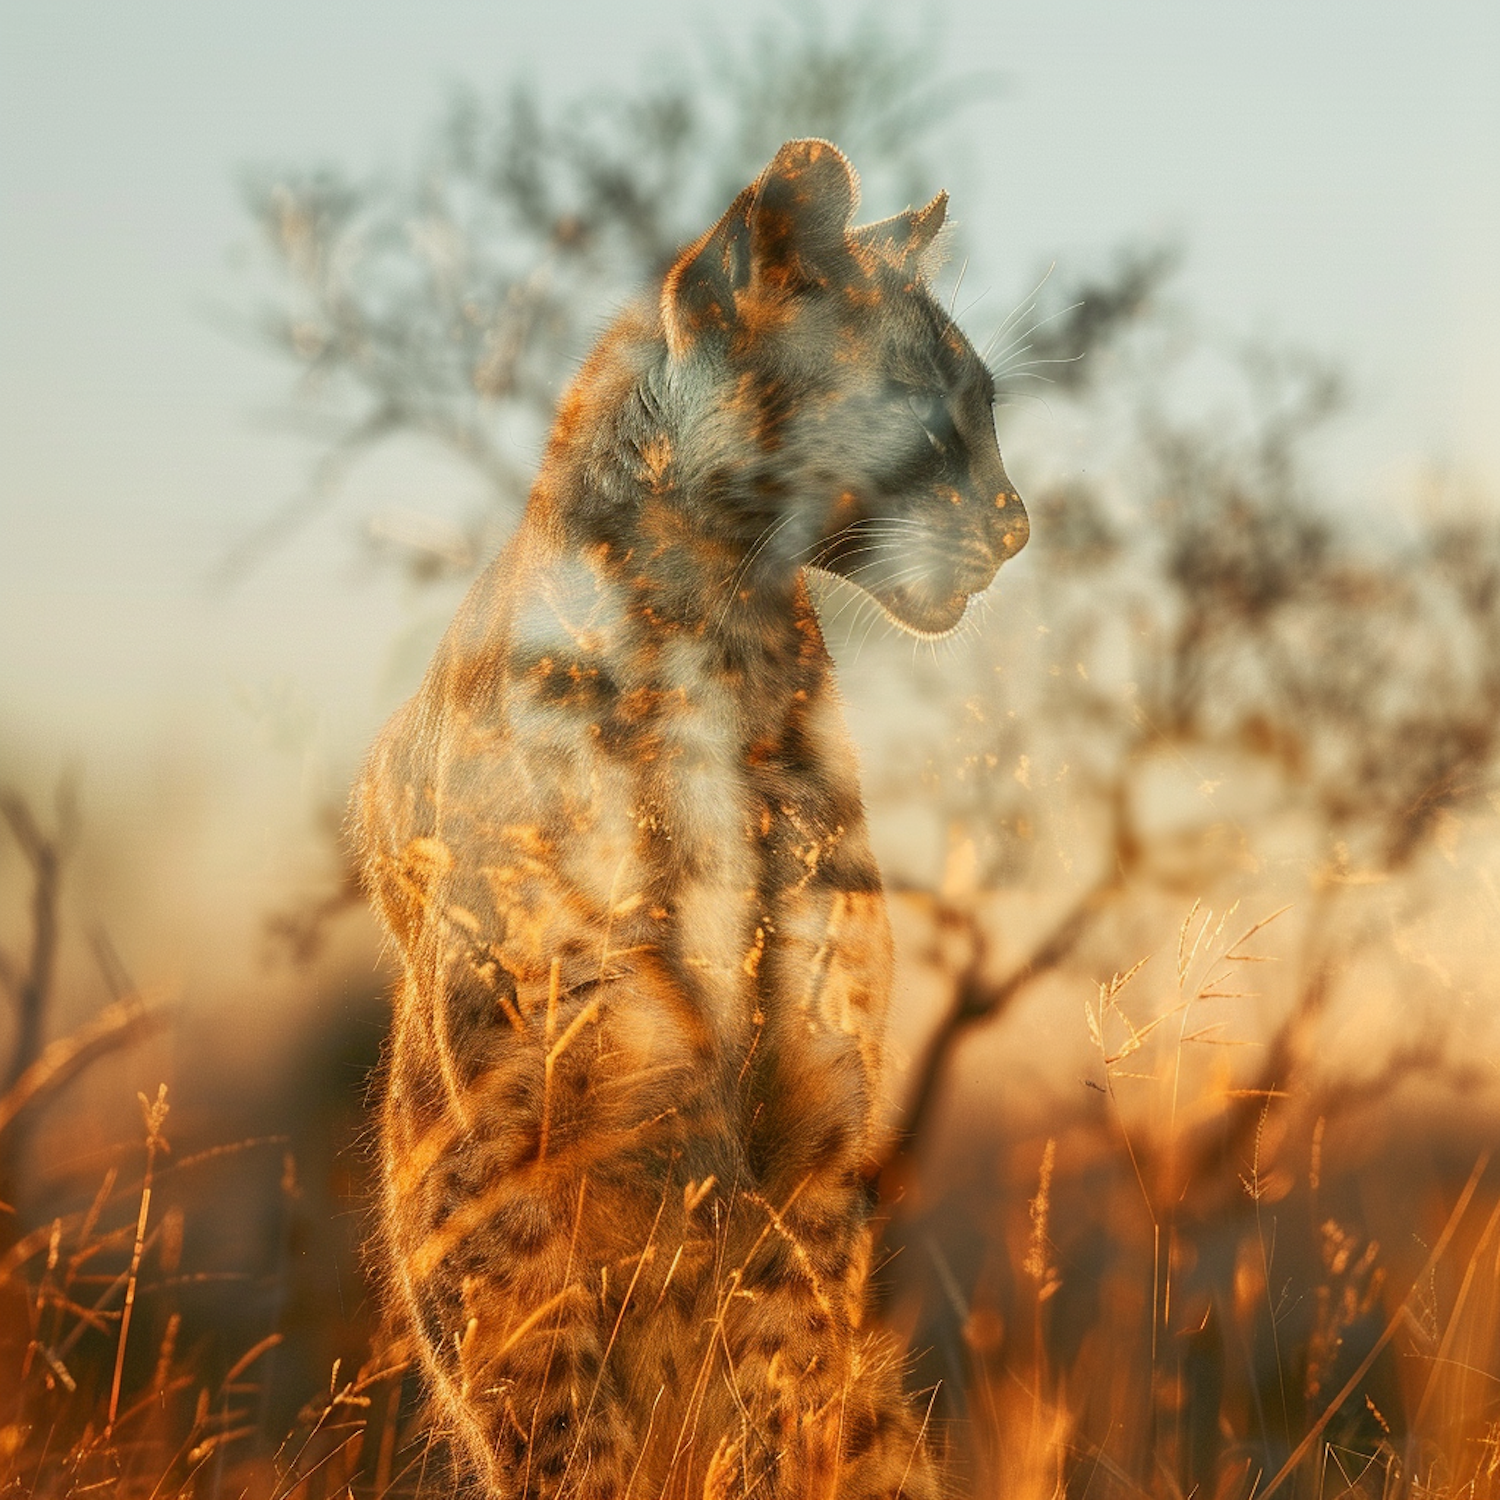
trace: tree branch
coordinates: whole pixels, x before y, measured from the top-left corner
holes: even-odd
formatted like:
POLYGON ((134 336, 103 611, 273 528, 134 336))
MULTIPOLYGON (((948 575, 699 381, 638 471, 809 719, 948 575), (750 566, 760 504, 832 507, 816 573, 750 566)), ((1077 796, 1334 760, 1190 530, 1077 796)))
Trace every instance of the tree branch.
POLYGON ((5 1132, 23 1113, 33 1110, 60 1091, 98 1057, 129 1044, 162 1027, 167 1021, 166 1009, 135 995, 109 1005, 69 1036, 52 1042, 0 1097, 0 1133, 5 1132))
POLYGON ((0 1083, 0 1095, 8 1092, 38 1057, 55 966, 58 937, 58 906, 62 868, 70 841, 71 803, 65 784, 59 788, 59 831, 52 838, 45 834, 22 797, 11 789, 0 791, 0 814, 9 826, 33 873, 31 954, 24 966, 7 965, 7 986, 16 995, 17 1025, 15 1046, 0 1083))
POLYGON ((1118 891, 1122 876, 1111 872, 1085 891, 1021 965, 996 984, 983 979, 989 948, 988 939, 974 911, 939 902, 939 922, 968 928, 972 957, 955 979, 952 1004, 924 1048, 898 1129, 879 1169, 880 1202, 887 1205, 898 1200, 910 1165, 930 1125, 930 1120, 941 1093, 950 1057, 970 1029, 999 1017, 1028 985, 1065 962, 1118 891))

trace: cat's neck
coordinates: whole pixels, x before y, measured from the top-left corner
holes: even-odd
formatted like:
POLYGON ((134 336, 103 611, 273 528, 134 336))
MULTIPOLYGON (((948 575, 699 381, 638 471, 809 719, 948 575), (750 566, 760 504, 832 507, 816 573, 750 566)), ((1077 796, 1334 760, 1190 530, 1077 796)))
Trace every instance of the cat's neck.
POLYGON ((586 364, 562 400, 544 464, 528 509, 527 522, 560 555, 587 554, 609 579, 624 608, 661 631, 700 641, 706 660, 761 676, 825 654, 801 569, 787 557, 781 519, 757 492, 764 483, 753 458, 734 469, 701 463, 702 425, 714 407, 675 399, 663 374, 666 352, 657 329, 638 311, 626 314, 586 364))

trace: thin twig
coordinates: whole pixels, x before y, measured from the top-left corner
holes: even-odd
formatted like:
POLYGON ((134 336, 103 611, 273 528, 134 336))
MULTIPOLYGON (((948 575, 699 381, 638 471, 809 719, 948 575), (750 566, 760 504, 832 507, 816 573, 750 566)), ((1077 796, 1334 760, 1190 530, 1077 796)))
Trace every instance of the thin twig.
POLYGON ((6 1130, 24 1111, 37 1106, 61 1090, 97 1058, 128 1045, 167 1024, 168 1011, 137 995, 111 1004, 70 1035, 49 1044, 0 1097, 0 1131, 6 1130))

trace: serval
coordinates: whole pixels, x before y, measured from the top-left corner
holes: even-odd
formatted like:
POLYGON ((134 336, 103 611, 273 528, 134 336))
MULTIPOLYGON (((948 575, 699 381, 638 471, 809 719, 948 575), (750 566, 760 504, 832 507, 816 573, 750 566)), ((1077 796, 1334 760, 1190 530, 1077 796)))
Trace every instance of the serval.
POLYGON ((600 341, 565 397, 518 533, 471 589, 415 696, 390 720, 367 762, 354 807, 369 891, 404 960, 384 1078, 380 1250, 395 1314, 422 1353, 437 1419, 497 1498, 936 1497, 940 1485, 889 1343, 861 1328, 870 1243, 867 1220, 891 942, 855 764, 804 569, 822 568, 861 587, 896 625, 922 637, 946 634, 1029 535, 1025 511, 1001 464, 988 368, 929 291, 924 266, 947 200, 853 229, 854 171, 828 142, 791 141, 668 272, 657 296, 625 312, 600 341))

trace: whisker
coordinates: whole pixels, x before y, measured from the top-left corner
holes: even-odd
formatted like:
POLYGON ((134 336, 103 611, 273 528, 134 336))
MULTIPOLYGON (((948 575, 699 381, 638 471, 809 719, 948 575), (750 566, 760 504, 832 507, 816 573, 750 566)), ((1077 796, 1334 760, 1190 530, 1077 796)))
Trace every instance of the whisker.
MULTIPOLYGON (((803 566, 817 567, 844 542, 857 537, 862 540, 871 539, 870 546, 896 547, 906 540, 905 532, 911 535, 927 535, 930 529, 926 524, 908 518, 891 517, 853 523, 836 533, 818 547, 817 551, 803 561, 803 566)), ((847 555, 852 555, 864 549, 852 549, 847 555)))
POLYGON ((873 517, 861 517, 840 527, 819 544, 819 550, 836 545, 845 540, 859 536, 897 518, 873 517))
POLYGON ((762 533, 756 544, 741 566, 741 577, 745 575, 755 560, 779 533, 799 517, 794 509, 777 522, 767 527, 762 533))
MULTIPOLYGON (((928 572, 927 564, 918 564, 883 576, 874 580, 874 586, 891 586, 928 572)), ((843 576, 850 582, 855 582, 857 574, 869 572, 878 565, 878 560, 863 565, 843 576)), ((855 585, 869 592, 873 591, 870 582, 861 580, 855 585)))
POLYGON ((893 583, 903 581, 909 578, 919 576, 930 571, 928 564, 922 563, 905 568, 883 580, 888 583, 893 583))
POLYGON ((978 293, 966 306, 962 313, 958 314, 956 321, 962 321, 966 319, 969 313, 983 301, 985 297, 989 295, 988 290, 978 293))
POLYGON ((1048 414, 1052 414, 1052 408, 1045 398, 1039 393, 1027 391, 1012 391, 1008 393, 1009 399, 996 401, 994 409, 998 411, 1013 407, 1018 407, 1028 402, 1034 403, 1048 414))
POLYGON ((1019 374, 1024 378, 1048 379, 1048 377, 1027 374, 1040 366, 1076 363, 1084 358, 1084 352, 1066 357, 1045 358, 1015 363, 993 370, 992 374, 996 379, 1011 378, 1019 374))
MULTIPOLYGON (((845 581, 851 583, 858 593, 873 598, 875 588, 897 586, 928 571, 926 564, 918 564, 870 581, 855 582, 852 575, 835 575, 844 577, 845 581)), ((877 563, 870 563, 855 572, 868 571, 875 567, 877 563)), ((842 608, 833 618, 835 622, 843 612, 842 608)))
MULTIPOLYGON (((825 560, 838 550, 840 542, 829 542, 820 547, 812 556, 804 560, 803 566, 821 566, 825 560)), ((893 547, 899 544, 897 539, 893 537, 885 539, 877 539, 868 543, 864 546, 850 548, 843 552, 841 556, 854 556, 878 547, 893 547)))
POLYGON ((857 665, 860 656, 876 624, 884 620, 888 627, 891 623, 885 612, 877 607, 873 614, 871 623, 866 629, 865 634, 856 650, 851 666, 857 665))
POLYGON ((847 612, 852 605, 862 606, 866 602, 874 603, 873 598, 866 590, 855 584, 850 584, 846 600, 839 608, 828 623, 831 627, 847 612))
POLYGON ((762 548, 767 544, 772 533, 789 522, 792 518, 789 513, 778 521, 769 521, 759 534, 751 548, 732 571, 727 583, 727 591, 731 599, 737 590, 745 574, 762 548))
MULTIPOLYGON (((1041 282, 1006 318, 993 332, 979 352, 982 360, 986 360, 996 344, 1024 319, 1036 309, 1040 287, 1051 273, 1052 267, 1051 266, 1041 282)), ((1025 338, 1029 332, 1029 327, 1026 332, 1017 335, 1018 338, 1025 338)))
POLYGON ((732 574, 724 604, 714 622, 715 630, 721 625, 732 607, 738 592, 756 558, 769 544, 775 535, 797 518, 797 511, 791 511, 778 520, 767 524, 749 552, 732 574))
MULTIPOLYGON (((1058 382, 1054 378, 1030 372, 1025 372, 1014 378, 1021 379, 1027 379, 1055 386, 1058 382)), ((1026 392, 1014 393, 1015 394, 1031 394, 1026 392)), ((1007 375, 1007 379, 1012 378, 1007 375)))
MULTIPOLYGON (((847 645, 852 636, 853 627, 857 623, 860 611, 868 604, 878 612, 878 606, 871 595, 856 585, 850 585, 845 589, 846 599, 825 623, 824 628, 829 631, 849 612, 850 608, 854 607, 854 618, 842 644, 847 645)), ((839 583, 845 583, 840 578, 839 583)))
POLYGON ((954 309, 969 263, 969 257, 966 256, 954 287, 950 302, 950 319, 954 318, 954 309))
MULTIPOLYGON (((840 560, 873 552, 881 552, 896 551, 902 547, 902 543, 895 539, 869 543, 862 547, 850 549, 840 554, 840 560)), ((822 567, 826 552, 810 560, 805 566, 822 567)))
POLYGON ((997 338, 1003 335, 1030 307, 1034 306, 1038 295, 1055 270, 1057 263, 1054 259, 1033 288, 1001 323, 992 337, 997 338))
POLYGON ((1056 311, 1030 325, 997 353, 992 355, 987 351, 983 357, 987 365, 992 360, 1003 361, 1012 351, 1027 352, 1032 345, 1025 342, 1039 329, 1082 306, 1082 299, 1056 311))

